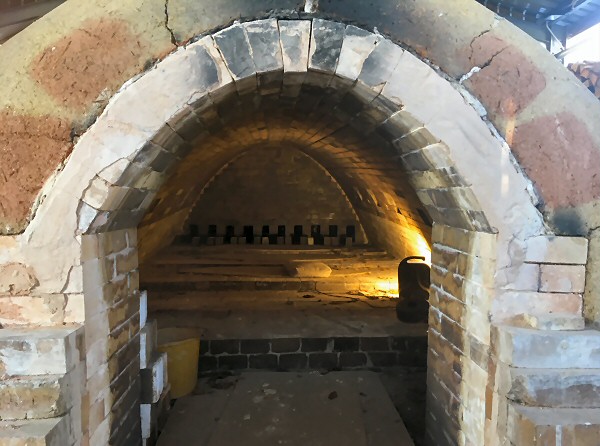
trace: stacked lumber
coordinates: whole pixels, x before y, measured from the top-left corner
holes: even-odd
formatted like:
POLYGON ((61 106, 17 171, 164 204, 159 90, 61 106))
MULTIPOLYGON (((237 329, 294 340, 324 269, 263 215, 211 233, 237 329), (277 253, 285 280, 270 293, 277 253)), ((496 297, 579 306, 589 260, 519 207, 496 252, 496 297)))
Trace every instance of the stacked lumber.
POLYGON ((600 62, 590 62, 586 61, 581 63, 572 63, 568 65, 569 70, 573 72, 578 79, 598 98, 600 98, 600 62))

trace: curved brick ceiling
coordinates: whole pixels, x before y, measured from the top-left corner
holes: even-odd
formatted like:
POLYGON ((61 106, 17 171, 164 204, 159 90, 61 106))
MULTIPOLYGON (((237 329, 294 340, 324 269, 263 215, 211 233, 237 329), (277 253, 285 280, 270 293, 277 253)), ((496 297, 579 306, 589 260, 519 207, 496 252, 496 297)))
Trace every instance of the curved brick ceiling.
MULTIPOLYGON (((235 92, 219 106, 206 106, 192 113, 192 125, 188 115, 185 127, 173 127, 182 138, 176 138, 180 147, 170 151, 187 153, 183 161, 175 166, 140 223, 140 256, 144 258, 183 231, 185 223, 202 189, 225 165, 241 153, 261 147, 291 147, 301 150, 323 166, 342 188, 359 216, 369 239, 388 248, 399 255, 405 254, 407 250, 401 243, 404 238, 409 245, 412 231, 430 236, 430 212, 440 212, 432 208, 426 209, 421 203, 403 170, 400 158, 384 128, 377 126, 387 117, 379 114, 374 106, 367 106, 351 93, 345 94, 307 86, 298 97, 287 101, 276 96, 247 95, 240 98, 235 92), (396 233, 398 241, 395 247, 382 238, 382 220, 399 227, 396 233)), ((471 224, 465 218, 464 225, 471 224)))
MULTIPOLYGON (((242 117, 253 118, 262 110, 275 119, 282 117, 284 122, 273 126, 272 141, 281 142, 286 135, 296 142, 299 136, 320 154, 339 153, 352 148, 348 156, 333 157, 354 184, 365 184, 355 195, 373 204, 368 215, 373 215, 387 246, 398 242, 399 225, 381 216, 381 203, 396 202, 385 183, 397 185, 397 177, 406 174, 433 220, 462 231, 498 232, 500 239, 498 264, 515 269, 515 253, 521 253, 524 240, 544 229, 527 181, 511 161, 510 150, 495 134, 480 107, 472 107, 470 96, 458 82, 450 80, 414 55, 379 35, 342 23, 323 20, 280 21, 272 19, 237 24, 184 46, 139 77, 132 78, 110 102, 95 124, 78 140, 74 152, 49 189, 23 239, 32 255, 38 246, 59 245, 66 261, 41 266, 36 259, 29 260, 42 269, 47 290, 62 282, 71 267, 62 241, 78 236, 135 227, 152 207, 155 195, 178 162, 194 166, 186 156, 192 152, 205 153, 206 162, 198 165, 205 171, 216 170, 231 157, 233 149, 253 141, 264 144, 265 124, 253 122, 244 133, 242 117), (295 135, 290 132, 296 122, 284 113, 295 106, 300 124, 315 112, 307 127, 295 135), (352 129, 360 130, 360 140, 369 142, 367 149, 354 149, 345 134, 352 129), (48 226, 54 235, 49 237, 42 222, 64 219, 62 227, 48 226), (346 129, 324 119, 325 114, 334 116, 346 129), (219 163, 213 163, 216 151, 224 154, 219 163), (399 161, 404 169, 385 170, 399 161), (216 136, 232 138, 219 145, 216 136), (294 53, 303 57, 303 61, 295 65, 294 53), (193 149, 206 142, 207 151, 193 149), (510 243, 510 253, 503 248, 510 243)), ((314 157, 334 175, 346 190, 352 190, 327 162, 314 157)), ((172 234, 152 229, 152 235, 168 243, 172 234)), ((183 212, 172 214, 172 220, 183 219, 183 212)))
MULTIPOLYGON (((269 236, 286 236, 285 240, 301 227, 306 235, 317 233, 328 235, 332 226, 339 228, 339 234, 347 234, 346 230, 350 225, 355 228, 353 243, 366 244, 368 240, 354 208, 338 182, 320 165, 312 158, 290 144, 283 144, 279 146, 257 146, 235 158, 221 169, 204 187, 197 196, 197 200, 189 218, 189 235, 212 236, 238 236, 244 233, 244 227, 252 226, 257 234, 264 235, 265 227, 269 227, 269 236)), ((315 244, 326 242, 319 237, 315 244)), ((274 238, 269 241, 275 243, 274 238)))

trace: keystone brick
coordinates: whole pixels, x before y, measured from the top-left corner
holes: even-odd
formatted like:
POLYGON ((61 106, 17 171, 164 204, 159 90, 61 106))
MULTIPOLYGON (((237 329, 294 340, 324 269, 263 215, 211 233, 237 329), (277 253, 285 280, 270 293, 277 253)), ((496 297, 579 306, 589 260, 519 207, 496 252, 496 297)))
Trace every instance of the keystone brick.
POLYGON ((329 73, 335 72, 343 41, 344 35, 345 25, 340 23, 327 21, 319 19, 313 20, 311 43, 309 55, 309 68, 312 70, 329 73))

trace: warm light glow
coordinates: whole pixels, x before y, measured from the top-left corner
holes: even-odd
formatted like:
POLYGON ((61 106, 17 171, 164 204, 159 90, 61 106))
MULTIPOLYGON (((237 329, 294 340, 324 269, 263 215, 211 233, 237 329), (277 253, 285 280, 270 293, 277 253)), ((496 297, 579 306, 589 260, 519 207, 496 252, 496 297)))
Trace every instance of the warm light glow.
POLYGON ((398 283, 397 278, 392 278, 389 280, 383 280, 377 281, 374 285, 375 290, 378 295, 389 297, 398 297, 399 292, 398 287, 398 283))
POLYGON ((425 257, 425 262, 431 267, 431 249, 427 241, 423 236, 423 235, 419 233, 415 233, 415 241, 417 252, 415 255, 417 255, 425 257))
MULTIPOLYGON (((399 298, 398 276, 395 270, 394 276, 388 276, 389 272, 376 276, 371 276, 360 285, 360 294, 364 296, 383 298, 399 298)), ((407 256, 417 256, 425 258, 425 263, 431 266, 431 248, 426 238, 417 230, 407 232, 408 249, 407 256)), ((420 260, 413 260, 417 263, 420 263, 420 260)))
POLYGON ((360 293, 361 295, 373 298, 398 298, 399 294, 397 277, 382 277, 380 276, 371 280, 360 283, 360 293))

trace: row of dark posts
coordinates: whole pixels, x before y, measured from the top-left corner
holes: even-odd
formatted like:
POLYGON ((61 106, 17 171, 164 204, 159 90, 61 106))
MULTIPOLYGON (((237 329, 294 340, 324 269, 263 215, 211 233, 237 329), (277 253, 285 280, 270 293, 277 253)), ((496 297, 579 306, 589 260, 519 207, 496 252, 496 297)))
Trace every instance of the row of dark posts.
MULTIPOLYGON (((189 226, 189 238, 202 237, 223 237, 223 244, 230 244, 233 237, 244 237, 247 244, 253 244, 256 237, 261 238, 269 237, 269 244, 278 244, 278 239, 286 237, 286 225, 278 225, 276 234, 271 234, 269 225, 263 225, 261 229, 260 233, 256 233, 253 225, 245 225, 242 230, 242 234, 235 234, 235 227, 232 225, 227 225, 223 234, 219 234, 218 226, 214 224, 208 225, 208 229, 206 235, 200 233, 200 229, 198 225, 193 224, 189 226)), ((314 245, 325 245, 325 237, 341 237, 345 239, 350 238, 354 244, 356 241, 356 227, 348 224, 344 235, 338 235, 339 229, 338 225, 329 225, 327 233, 323 235, 321 225, 310 225, 310 234, 304 234, 304 225, 294 225, 291 237, 291 244, 300 246, 302 237, 310 237, 314 240, 314 245)))

